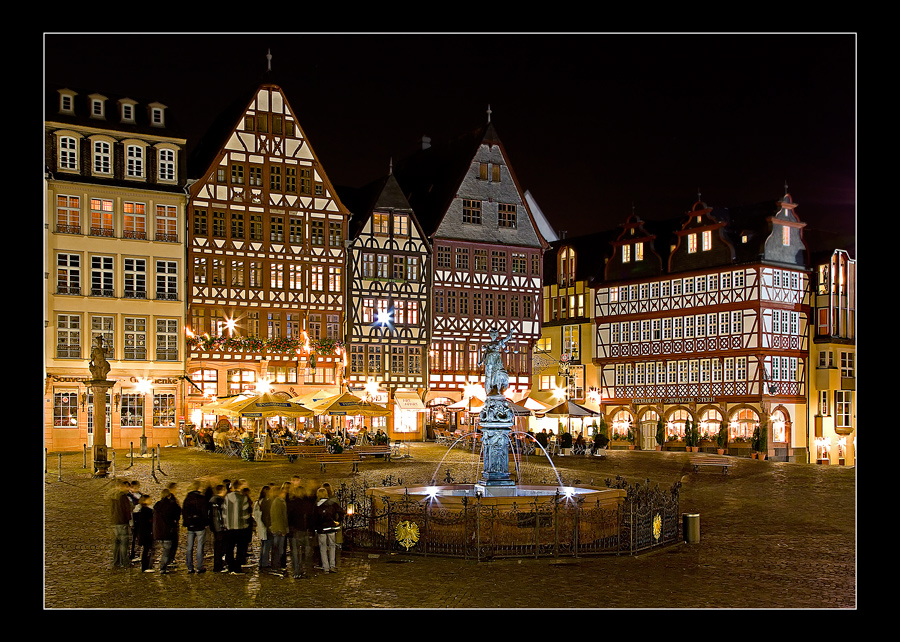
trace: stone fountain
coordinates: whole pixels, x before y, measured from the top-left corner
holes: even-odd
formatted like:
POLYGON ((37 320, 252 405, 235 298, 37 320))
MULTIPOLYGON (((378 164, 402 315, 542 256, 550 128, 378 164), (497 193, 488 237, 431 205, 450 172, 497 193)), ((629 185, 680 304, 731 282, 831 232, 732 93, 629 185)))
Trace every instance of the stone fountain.
POLYGON ((481 434, 481 455, 483 462, 481 477, 475 484, 453 484, 369 489, 367 493, 377 502, 404 494, 408 498, 434 501, 436 497, 443 505, 458 504, 465 498, 477 498, 482 502, 496 504, 510 504, 527 496, 529 502, 553 502, 557 496, 575 496, 608 505, 620 503, 626 493, 616 489, 604 489, 588 486, 576 487, 559 485, 527 485, 513 479, 509 469, 510 433, 515 421, 515 416, 509 400, 503 394, 509 387, 508 374, 503 365, 502 354, 512 336, 511 332, 501 340, 498 330, 494 327, 490 332, 490 342, 483 346, 479 366, 484 366, 486 399, 479 415, 481 434))

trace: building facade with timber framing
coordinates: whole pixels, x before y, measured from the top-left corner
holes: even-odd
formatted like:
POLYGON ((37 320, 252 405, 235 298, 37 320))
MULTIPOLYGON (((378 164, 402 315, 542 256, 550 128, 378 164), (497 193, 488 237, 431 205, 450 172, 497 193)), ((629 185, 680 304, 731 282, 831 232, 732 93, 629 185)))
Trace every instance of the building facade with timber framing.
POLYGON ((699 201, 679 220, 650 223, 632 215, 626 219, 617 238, 611 242, 604 270, 595 278, 595 336, 593 362, 597 367, 604 413, 610 425, 631 425, 640 448, 652 449, 659 420, 665 427, 668 448, 682 448, 686 421, 697 427, 709 446, 722 425, 727 429, 729 453, 749 452, 749 441, 757 427, 766 430, 766 456, 777 461, 807 461, 807 403, 810 376, 809 345, 811 274, 808 249, 803 239, 804 223, 798 218, 794 202, 788 193, 777 201, 746 208, 714 209, 699 201))
POLYGON ((382 425, 389 436, 399 439, 420 438, 424 433, 424 398, 428 388, 431 333, 431 308, 432 252, 427 237, 395 177, 392 172, 359 189, 339 188, 342 200, 352 212, 347 247, 347 328, 345 338, 347 357, 346 379, 349 390, 357 395, 390 406, 394 414, 382 425))
POLYGON ((349 214, 339 198, 282 88, 267 79, 224 111, 192 155, 192 182, 188 206, 187 281, 188 374, 194 386, 185 412, 195 424, 203 420, 198 408, 212 396, 228 396, 255 389, 259 381, 267 381, 278 395, 288 398, 323 389, 339 392, 343 374, 343 334, 345 307, 345 244, 349 214))

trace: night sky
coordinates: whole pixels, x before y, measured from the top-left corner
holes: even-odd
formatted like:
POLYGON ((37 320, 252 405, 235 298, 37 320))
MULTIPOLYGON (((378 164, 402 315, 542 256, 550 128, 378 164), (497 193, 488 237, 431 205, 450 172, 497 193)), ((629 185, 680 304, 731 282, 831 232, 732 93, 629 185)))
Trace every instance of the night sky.
POLYGON ((699 194, 712 207, 744 206, 780 198, 786 181, 802 221, 841 233, 854 229, 856 168, 856 36, 852 34, 470 34, 275 34, 44 34, 46 83, 124 94, 167 104, 192 141, 203 135, 221 106, 261 81, 271 49, 273 71, 333 184, 358 186, 385 174, 391 161, 412 151, 424 134, 436 141, 484 125, 488 110, 523 189, 529 189, 553 226, 571 236, 616 227, 633 210, 643 219, 668 219, 688 212, 699 194))

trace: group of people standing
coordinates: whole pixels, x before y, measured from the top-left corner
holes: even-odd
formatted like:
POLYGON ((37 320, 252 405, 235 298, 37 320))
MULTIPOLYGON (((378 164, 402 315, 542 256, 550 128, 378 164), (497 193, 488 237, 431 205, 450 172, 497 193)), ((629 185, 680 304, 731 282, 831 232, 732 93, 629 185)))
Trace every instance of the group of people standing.
POLYGON ((205 554, 207 534, 211 536, 213 552, 213 572, 240 574, 245 572, 255 536, 260 570, 284 575, 290 558, 290 573, 294 579, 309 578, 313 565, 313 548, 319 547, 321 569, 326 573, 336 572, 344 512, 330 485, 302 479, 295 474, 288 482, 263 485, 255 499, 245 479, 212 483, 194 480, 182 502, 177 499, 177 484, 171 483, 162 489, 160 499, 154 504, 149 495, 142 493, 139 481, 118 480, 111 501, 111 515, 114 534, 113 567, 126 568, 139 559, 142 572, 153 572, 154 553, 159 548, 159 572, 165 574, 172 571, 182 524, 186 530, 186 565, 189 573, 206 573, 205 554))

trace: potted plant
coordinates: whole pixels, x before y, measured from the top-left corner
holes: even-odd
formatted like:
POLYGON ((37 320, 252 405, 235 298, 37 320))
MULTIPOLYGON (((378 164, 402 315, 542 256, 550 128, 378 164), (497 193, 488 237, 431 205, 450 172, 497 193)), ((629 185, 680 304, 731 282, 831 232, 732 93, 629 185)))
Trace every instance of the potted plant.
POLYGON ((663 419, 659 418, 657 423, 656 436, 656 440, 657 444, 656 449, 657 451, 661 451, 666 438, 664 425, 662 420, 663 419))
POLYGON ((698 452, 699 448, 700 438, 698 429, 696 428, 696 424, 693 425, 689 417, 685 424, 685 446, 687 451, 692 452, 698 452))
POLYGON ((599 456, 601 450, 605 449, 609 443, 609 439, 606 434, 606 425, 603 417, 601 417, 601 422, 599 428, 594 422, 594 454, 599 456))
POLYGON ((761 431, 759 425, 754 428, 750 442, 751 446, 751 457, 754 459, 764 459, 764 455, 762 451, 761 435, 761 431))
POLYGON ((721 455, 725 454, 725 446, 727 442, 727 429, 723 424, 720 428, 716 437, 717 454, 721 455))
POLYGON ((765 426, 760 426, 756 429, 759 431, 758 446, 758 460, 765 460, 767 455, 766 456, 767 446, 767 434, 765 426))
POLYGON ((635 433, 631 424, 629 423, 626 434, 625 439, 629 444, 628 449, 632 451, 635 447, 635 437, 636 439, 635 433))

